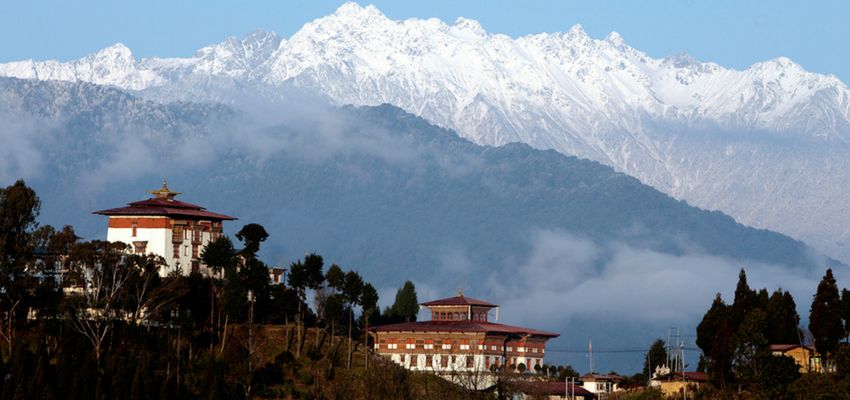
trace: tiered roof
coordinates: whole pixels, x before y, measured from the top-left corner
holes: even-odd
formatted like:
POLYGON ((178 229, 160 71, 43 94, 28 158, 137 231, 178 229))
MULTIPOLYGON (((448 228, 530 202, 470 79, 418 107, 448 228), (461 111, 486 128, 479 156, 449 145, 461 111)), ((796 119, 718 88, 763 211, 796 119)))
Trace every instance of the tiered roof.
POLYGON ((224 220, 236 220, 236 218, 226 215, 208 211, 203 207, 193 204, 176 200, 174 198, 179 192, 170 191, 167 186, 167 182, 164 179, 162 188, 158 190, 148 191, 156 197, 145 200, 129 203, 127 207, 123 207, 104 210, 94 212, 94 214, 113 216, 164 216, 178 218, 183 218, 213 220, 219 221, 224 220))
POLYGON ((457 296, 421 303, 422 306, 430 307, 431 306, 475 306, 495 308, 499 306, 485 301, 464 296, 461 291, 457 296))
MULTIPOLYGON (((483 321, 464 319, 458 320, 436 320, 402 323, 379 326, 373 329, 377 332, 486 332, 523 335, 533 335, 547 337, 556 337, 560 334, 521 327, 483 321)), ((459 289, 457 296, 420 303, 421 306, 430 307, 449 306, 478 307, 495 308, 499 305, 465 296, 459 289)))
POLYGON ((489 322, 464 320, 450 320, 448 321, 426 321, 402 323, 379 326, 373 329, 377 332, 484 332, 501 333, 523 335, 531 335, 549 337, 557 337, 561 335, 550 332, 515 326, 489 322))

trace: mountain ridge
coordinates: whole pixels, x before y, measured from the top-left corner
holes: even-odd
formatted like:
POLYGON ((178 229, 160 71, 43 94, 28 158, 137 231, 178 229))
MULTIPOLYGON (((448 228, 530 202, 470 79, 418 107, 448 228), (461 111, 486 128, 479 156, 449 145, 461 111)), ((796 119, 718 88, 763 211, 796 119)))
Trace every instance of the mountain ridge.
POLYGON ((202 48, 191 58, 135 59, 126 47, 117 46, 70 63, 27 61, 0 65, 0 75, 34 79, 80 80, 119 87, 160 102, 201 99, 252 108, 257 98, 273 103, 290 100, 303 89, 337 104, 374 105, 389 103, 451 130, 478 144, 499 145, 517 142, 601 162, 675 197, 706 209, 722 210, 744 224, 781 231, 811 243, 832 255, 850 260, 850 244, 840 238, 850 236, 850 218, 845 211, 846 195, 834 188, 850 185, 850 157, 850 90, 834 76, 810 73, 784 56, 758 63, 741 72, 680 54, 658 60, 630 46, 615 31, 603 39, 591 39, 578 24, 566 32, 529 35, 516 38, 486 32, 476 21, 461 17, 450 25, 436 19, 392 21, 374 7, 347 3, 330 15, 308 23, 288 39, 263 31, 202 48))

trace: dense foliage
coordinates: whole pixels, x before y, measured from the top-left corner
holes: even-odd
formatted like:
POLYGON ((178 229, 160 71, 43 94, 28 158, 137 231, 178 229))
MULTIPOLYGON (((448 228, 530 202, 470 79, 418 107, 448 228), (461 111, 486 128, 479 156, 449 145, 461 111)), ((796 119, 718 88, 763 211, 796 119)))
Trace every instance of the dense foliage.
POLYGON ((718 294, 697 328, 697 344, 704 354, 700 364, 708 373, 715 390, 704 393, 708 398, 727 398, 732 397, 782 399, 850 399, 850 344, 840 342, 850 335, 850 315, 847 311, 850 303, 850 291, 844 290, 839 292, 832 270, 828 269, 818 286, 812 302, 809 326, 814 342, 815 352, 808 365, 800 366, 791 357, 777 356, 769 349, 771 344, 804 345, 805 333, 801 330, 794 300, 790 293, 779 289, 768 295, 767 288, 756 291, 749 287, 745 271, 741 269, 733 303, 729 306, 718 294))
POLYGON ((0 371, 6 378, 0 381, 1 399, 91 399, 388 398, 473 398, 477 395, 438 378, 415 375, 391 363, 369 359, 367 330, 370 323, 385 318, 377 311, 378 292, 356 272, 333 266, 325 273, 322 257, 312 253, 290 265, 287 285, 271 285, 267 266, 256 255, 269 234, 258 224, 247 224, 237 235, 244 247, 237 251, 228 237, 218 238, 203 250, 201 257, 214 273, 160 276, 166 261, 159 256, 133 254, 125 244, 100 241, 81 242, 69 225, 60 230, 36 224, 40 203, 37 194, 22 182, 0 189, 0 336, 0 371), (337 340, 334 335, 340 326, 346 331, 345 340, 337 340), (309 292, 316 294, 314 308, 307 306, 309 292))

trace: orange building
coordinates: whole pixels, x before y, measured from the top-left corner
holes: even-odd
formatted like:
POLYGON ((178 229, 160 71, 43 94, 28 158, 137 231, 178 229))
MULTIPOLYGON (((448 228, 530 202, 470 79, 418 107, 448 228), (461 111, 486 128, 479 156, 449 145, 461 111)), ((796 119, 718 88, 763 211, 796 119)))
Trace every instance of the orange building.
POLYGON ((814 348, 810 346, 797 344, 773 344, 768 347, 774 356, 784 356, 791 357, 799 367, 801 373, 816 372, 822 372, 821 361, 814 348))
POLYGON ((431 319, 427 321, 393 324, 371 328, 376 353, 389 358, 398 364, 412 370, 429 371, 456 381, 461 377, 475 376, 484 378, 466 386, 474 386, 479 389, 488 386, 486 376, 492 376, 492 372, 506 365, 510 368, 533 373, 542 366, 545 353, 545 345, 548 340, 559 335, 555 333, 491 322, 489 314, 491 310, 497 309, 498 305, 464 296, 460 291, 457 296, 428 302, 420 304, 431 312, 431 319))

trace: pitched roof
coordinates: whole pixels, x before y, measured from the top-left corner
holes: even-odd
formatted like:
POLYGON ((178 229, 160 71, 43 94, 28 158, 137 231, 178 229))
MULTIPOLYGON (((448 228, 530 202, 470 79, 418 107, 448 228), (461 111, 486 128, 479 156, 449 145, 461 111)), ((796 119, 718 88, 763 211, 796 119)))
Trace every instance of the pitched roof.
POLYGON ((484 301, 465 296, 461 292, 457 296, 421 303, 422 306, 452 306, 465 305, 488 307, 498 307, 498 305, 484 301))
POLYGON ((810 351, 816 350, 812 347, 807 345, 793 344, 772 344, 768 346, 771 351, 786 352, 796 348, 801 348, 801 347, 810 351))
POLYGON ((176 200, 172 198, 150 198, 150 199, 129 203, 127 207, 123 207, 104 210, 94 212, 94 214, 113 216, 156 216, 185 217, 197 219, 222 220, 236 220, 236 218, 227 215, 211 212, 202 207, 197 205, 176 200))
POLYGON ((111 208, 107 210, 94 211, 94 214, 113 216, 128 215, 153 216, 180 217, 186 217, 196 219, 222 220, 231 221, 237 218, 226 215, 208 211, 202 207, 192 205, 192 204, 174 201, 181 204, 176 205, 166 204, 161 204, 162 200, 156 199, 149 199, 151 200, 138 201, 134 203, 130 203, 128 207, 111 208))
POLYGON ((578 378, 583 381, 587 381, 591 382, 596 381, 618 381, 623 380, 621 376, 614 374, 598 374, 592 373, 594 374, 586 374, 578 378))
POLYGON ((516 385, 517 389, 523 393, 528 394, 553 395, 564 396, 568 394, 573 394, 587 398, 594 398, 597 396, 581 386, 571 384, 560 381, 526 381, 522 382, 517 382, 516 385))
POLYGON ((688 371, 684 371, 682 372, 678 372, 667 374, 653 379, 663 382, 664 380, 680 381, 683 379, 687 381, 698 382, 708 382, 708 374, 704 372, 688 371))
POLYGON ((163 178, 161 189, 147 191, 155 197, 145 200, 129 203, 127 207, 123 207, 104 210, 93 212, 97 214, 111 216, 157 216, 180 217, 195 219, 212 220, 235 220, 236 218, 221 214, 208 211, 204 208, 197 205, 176 200, 173 198, 181 193, 170 190, 167 185, 167 181, 163 178))
POLYGON ((390 332, 394 331, 401 332, 485 332, 530 335, 549 337, 556 337, 561 336, 557 333, 548 332, 533 329, 490 322, 462 320, 463 321, 431 321, 411 322, 377 326, 371 329, 376 332, 390 332))

